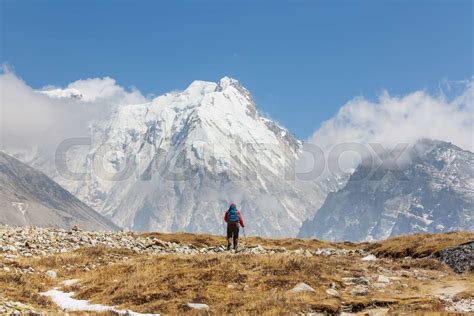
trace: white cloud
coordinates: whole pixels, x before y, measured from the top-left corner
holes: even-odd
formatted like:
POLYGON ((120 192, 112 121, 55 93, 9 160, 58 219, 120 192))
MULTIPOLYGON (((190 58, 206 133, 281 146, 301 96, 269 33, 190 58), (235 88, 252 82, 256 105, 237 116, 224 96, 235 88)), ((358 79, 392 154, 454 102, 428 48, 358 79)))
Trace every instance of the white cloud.
POLYGON ((109 77, 105 77, 103 78, 93 78, 82 80, 78 80, 68 85, 66 89, 75 89, 81 92, 84 101, 89 102, 105 101, 110 103, 112 102, 116 104, 138 104, 146 102, 148 101, 138 90, 134 88, 130 91, 126 91, 123 87, 118 85, 115 80, 109 77))
MULTIPOLYGON (((473 151, 474 147, 473 137, 474 115, 474 79, 457 84, 462 84, 462 91, 456 96, 449 98, 442 92, 435 96, 423 91, 417 91, 404 96, 392 96, 387 92, 383 92, 375 103, 359 96, 350 101, 342 107, 334 117, 327 121, 312 135, 308 141, 319 146, 327 155, 335 145, 351 142, 366 144, 371 143, 380 143, 389 149, 399 143, 413 144, 417 139, 426 138, 447 141, 467 150, 473 151)), ((344 162, 345 166, 341 166, 345 171, 355 167, 361 159, 356 153, 344 162)))
POLYGON ((137 104, 149 101, 135 88, 129 91, 120 86, 110 77, 81 80, 75 81, 64 88, 48 87, 43 90, 54 90, 56 97, 47 95, 41 91, 36 91, 19 78, 12 72, 4 68, 0 76, 0 148, 12 152, 26 152, 38 147, 54 149, 62 140, 71 137, 89 136, 88 125, 92 119, 98 120, 107 115, 117 106, 128 104, 137 104), (82 99, 66 97, 69 91, 80 91, 82 99))

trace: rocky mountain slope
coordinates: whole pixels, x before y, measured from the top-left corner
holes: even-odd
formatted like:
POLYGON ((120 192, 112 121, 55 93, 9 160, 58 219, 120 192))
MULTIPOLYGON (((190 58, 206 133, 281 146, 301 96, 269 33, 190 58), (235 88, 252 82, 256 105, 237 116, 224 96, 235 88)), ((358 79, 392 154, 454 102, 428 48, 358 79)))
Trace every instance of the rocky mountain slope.
POLYGON ((22 226, 33 225, 45 227, 59 227, 68 229, 75 225, 91 230, 116 230, 119 228, 109 220, 99 214, 83 203, 59 185, 42 173, 26 165, 14 158, 0 151, 0 223, 15 226, 22 226))
POLYGON ((400 165, 405 178, 396 177, 394 173, 384 167, 380 169, 367 167, 364 163, 357 168, 344 188, 335 193, 330 193, 323 205, 312 219, 305 222, 299 232, 299 237, 315 237, 330 240, 370 241, 382 239, 397 235, 422 232, 442 232, 458 230, 474 231, 474 154, 448 143, 423 139, 411 147, 400 165), (378 178, 374 171, 386 175, 380 180, 371 180, 378 178))
MULTIPOLYGON (((302 151, 302 143, 293 137, 290 132, 260 115, 250 94, 237 80, 226 77, 217 82, 194 81, 185 91, 167 93, 146 104, 137 104, 117 107, 110 119, 92 124, 93 139, 90 146, 76 146, 70 151, 67 161, 68 166, 75 171, 88 174, 78 179, 70 179, 56 173, 56 168, 52 168, 49 157, 36 159, 34 165, 44 171, 86 203, 110 218, 117 224, 131 230, 187 231, 223 233, 222 217, 231 200, 237 203, 249 224, 247 232, 265 236, 295 236, 304 219, 309 218, 322 203, 328 191, 337 189, 339 183, 335 181, 323 183, 315 181, 300 183, 294 180, 294 166, 302 151)), ((55 95, 64 95, 56 90, 55 95)))

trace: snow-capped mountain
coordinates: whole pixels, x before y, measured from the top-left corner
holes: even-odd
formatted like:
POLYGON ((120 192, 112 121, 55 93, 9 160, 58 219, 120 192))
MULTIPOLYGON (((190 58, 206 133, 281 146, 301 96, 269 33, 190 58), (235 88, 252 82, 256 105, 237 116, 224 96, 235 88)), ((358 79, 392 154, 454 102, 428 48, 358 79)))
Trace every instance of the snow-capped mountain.
POLYGON ((374 169, 361 164, 352 175, 345 187, 335 193, 330 193, 323 205, 312 220, 305 221, 299 233, 299 237, 313 237, 334 240, 367 241, 381 239, 396 235, 421 232, 445 232, 455 230, 474 230, 474 154, 448 143, 423 139, 410 148, 400 168, 406 178, 396 177, 385 169, 374 169), (380 180, 371 180, 374 170, 386 175, 380 180))
POLYGON ((45 227, 57 227, 68 229, 75 225, 88 230, 118 230, 119 228, 110 221, 90 208, 45 175, 14 158, 0 151, 0 224, 7 224, 13 226, 22 226, 33 225, 45 227))
POLYGON ((294 182, 294 165, 302 150, 302 143, 293 137, 288 131, 269 119, 260 116, 250 94, 237 80, 225 77, 218 82, 194 81, 185 91, 167 93, 148 103, 118 106, 110 119, 92 124, 93 139, 90 146, 76 146, 69 151, 67 162, 70 169, 87 174, 72 180, 57 173, 50 163, 50 159, 37 159, 34 164, 49 174, 87 204, 113 219, 116 224, 132 230, 193 231, 222 233, 224 212, 231 201, 237 202, 246 220, 248 233, 270 236, 295 236, 304 219, 309 218, 322 203, 328 191, 336 187, 314 181, 302 183, 294 182))

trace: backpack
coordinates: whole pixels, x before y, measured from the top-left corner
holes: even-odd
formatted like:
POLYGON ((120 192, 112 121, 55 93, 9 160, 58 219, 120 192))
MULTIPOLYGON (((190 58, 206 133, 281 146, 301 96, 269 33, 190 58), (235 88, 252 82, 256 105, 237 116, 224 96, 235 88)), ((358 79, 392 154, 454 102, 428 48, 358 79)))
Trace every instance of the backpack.
POLYGON ((238 211, 236 207, 230 207, 228 211, 228 222, 239 222, 239 220, 240 220, 238 215, 238 211))

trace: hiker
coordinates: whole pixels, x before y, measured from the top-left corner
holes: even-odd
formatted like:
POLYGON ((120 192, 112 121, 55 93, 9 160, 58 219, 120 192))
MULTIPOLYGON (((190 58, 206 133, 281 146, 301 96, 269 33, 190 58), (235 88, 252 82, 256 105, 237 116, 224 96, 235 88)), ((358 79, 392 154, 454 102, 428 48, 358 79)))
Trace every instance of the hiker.
POLYGON ((228 210, 225 214, 224 220, 227 224, 227 250, 230 250, 231 246, 231 238, 233 241, 233 246, 234 250, 238 250, 237 249, 239 230, 239 224, 244 228, 243 218, 240 212, 237 208, 235 203, 231 203, 231 204, 228 210))

